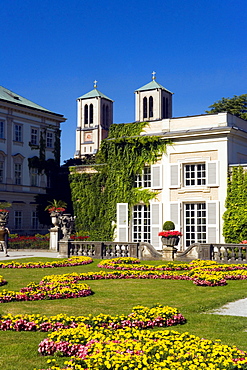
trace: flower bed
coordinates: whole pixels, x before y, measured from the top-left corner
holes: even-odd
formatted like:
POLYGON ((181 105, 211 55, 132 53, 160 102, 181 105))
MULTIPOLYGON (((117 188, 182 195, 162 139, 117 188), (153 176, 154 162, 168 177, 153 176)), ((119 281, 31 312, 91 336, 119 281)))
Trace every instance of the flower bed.
POLYGON ((73 316, 69 316, 62 314, 50 317, 38 315, 18 315, 14 316, 10 314, 0 316, 0 330, 27 331, 40 331, 45 332, 50 331, 54 331, 61 329, 75 328, 83 324, 95 328, 103 327, 106 328, 117 329, 127 327, 152 328, 156 326, 161 327, 167 327, 179 324, 182 324, 186 322, 185 318, 179 313, 178 309, 166 306, 157 305, 151 308, 140 306, 133 307, 132 312, 128 315, 121 315, 113 316, 101 314, 96 316, 81 316, 77 317, 73 316))
MULTIPOLYGON (((139 330, 135 328, 128 328, 117 330, 111 330, 104 328, 100 330, 94 330, 83 325, 77 328, 57 331, 49 334, 47 339, 41 342, 39 346, 39 353, 47 355, 72 356, 71 360, 64 362, 65 367, 62 369, 90 369, 99 370, 114 369, 129 370, 127 369, 158 370, 166 369, 173 370, 197 370, 208 369, 212 370, 225 369, 223 370, 244 369, 247 365, 247 353, 239 350, 235 347, 223 346, 220 341, 211 341, 197 337, 188 333, 182 333, 167 330, 161 331, 139 330)), ((50 369, 60 370, 60 366, 52 366, 50 369)), ((56 360, 47 360, 54 365, 56 360)))
POLYGON ((6 284, 8 282, 3 278, 4 277, 0 275, 0 286, 2 286, 6 284))
MULTIPOLYGON (((80 281, 87 280, 114 279, 162 279, 185 280, 191 280, 195 284, 201 286, 219 286, 226 285, 226 280, 232 280, 247 279, 247 269, 228 270, 230 269, 216 271, 217 265, 212 263, 213 268, 211 271, 208 263, 203 263, 199 262, 190 265, 190 269, 188 266, 183 270, 171 270, 165 271, 153 269, 154 270, 139 271, 131 270, 130 267, 135 268, 135 266, 131 266, 125 271, 113 271, 109 272, 105 271, 82 273, 76 273, 57 275, 50 275, 46 276, 38 283, 31 283, 26 287, 22 288, 19 292, 8 291, 4 289, 0 293, 0 303, 4 303, 13 301, 32 300, 52 299, 82 297, 92 293, 89 287, 80 283, 80 281)), ((72 263, 72 265, 87 263, 92 259, 85 257, 70 258, 73 261, 67 262, 63 265, 68 266, 66 263, 72 263)), ((105 267, 108 264, 101 264, 105 267)), ((29 263, 26 267, 30 268, 29 263)), ((116 264, 117 267, 122 264, 116 264)), ((7 267, 13 267, 12 265, 7 267)), ((44 267, 43 265, 38 267, 44 267)), ((47 267, 52 267, 48 265, 47 267)))
POLYGON ((29 301, 42 300, 75 298, 87 296, 92 294, 90 287, 84 283, 80 283, 71 276, 65 279, 60 279, 61 274, 55 277, 57 278, 47 281, 42 280, 38 284, 34 283, 30 283, 27 287, 22 288, 19 292, 9 291, 3 289, 0 293, 0 303, 3 303, 15 301, 29 301))
POLYGON ((8 248, 11 249, 49 249, 49 234, 43 235, 37 234, 34 236, 20 236, 17 234, 10 234, 10 236, 8 240, 8 248))
POLYGON ((180 264, 171 262, 161 265, 154 266, 142 264, 140 264, 140 260, 133 258, 132 258, 130 262, 127 258, 115 258, 117 259, 102 260, 97 266, 101 268, 120 270, 126 270, 147 271, 174 271, 189 270, 193 268, 194 267, 184 264, 180 264))
POLYGON ((48 262, 30 262, 22 263, 13 261, 4 263, 0 261, 0 268, 47 268, 62 267, 75 266, 89 264, 93 262, 92 258, 88 257, 80 256, 75 256, 70 258, 61 260, 56 260, 48 262))

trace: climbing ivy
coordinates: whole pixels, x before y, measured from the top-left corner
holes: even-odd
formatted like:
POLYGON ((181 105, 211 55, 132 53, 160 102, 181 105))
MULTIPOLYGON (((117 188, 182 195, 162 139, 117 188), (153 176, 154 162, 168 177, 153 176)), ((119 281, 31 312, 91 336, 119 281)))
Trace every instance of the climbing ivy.
MULTIPOLYGON (((40 175, 43 171, 46 175, 50 175, 50 173, 54 173, 54 171, 59 169, 60 163, 60 141, 61 131, 60 129, 56 129, 54 135, 55 133, 54 148, 53 152, 54 156, 54 159, 50 159, 46 160, 46 143, 45 139, 46 133, 46 129, 43 133, 41 130, 40 134, 39 147, 38 145, 39 151, 39 156, 35 156, 31 158, 28 158, 28 162, 29 168, 37 168, 40 175)), ((36 145, 35 148, 36 150, 36 145)))
POLYGON ((232 170, 228 176, 228 182, 226 202, 225 201, 226 210, 223 216, 224 223, 223 230, 223 234, 227 243, 239 243, 242 241, 247 239, 247 177, 247 173, 242 166, 237 166, 232 168, 232 170))
MULTIPOLYGON (((102 141, 100 149, 96 156, 96 163, 94 167, 94 173, 78 173, 76 167, 71 169, 70 179, 72 199, 76 218, 76 227, 77 231, 88 232, 92 240, 112 240, 114 236, 114 225, 116 221, 116 203, 128 203, 130 207, 141 202, 146 204, 158 194, 148 189, 135 188, 134 185, 136 175, 142 172, 143 168, 156 162, 166 151, 166 146, 172 142, 163 139, 159 136, 140 135, 143 129, 148 123, 137 122, 128 124, 115 124, 111 125, 109 135, 107 139, 102 141)), ((87 168, 83 166, 83 172, 87 168)))

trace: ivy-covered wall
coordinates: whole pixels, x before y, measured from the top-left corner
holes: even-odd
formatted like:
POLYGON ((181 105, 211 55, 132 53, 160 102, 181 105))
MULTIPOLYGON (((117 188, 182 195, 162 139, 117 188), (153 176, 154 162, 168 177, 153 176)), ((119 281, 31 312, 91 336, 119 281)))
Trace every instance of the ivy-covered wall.
POLYGON ((131 206, 142 201, 146 204, 158 194, 148 189, 139 189, 134 187, 134 182, 136 174, 140 173, 145 166, 155 163, 166 151, 166 146, 172 142, 165 140, 158 136, 140 136, 141 131, 148 123, 138 122, 127 124, 115 124, 111 125, 108 138, 101 143, 101 147, 96 157, 95 173, 80 173, 76 172, 76 168, 71 168, 70 179, 71 190, 74 213, 76 216, 76 231, 89 234, 91 240, 112 240, 114 235, 114 224, 116 221, 116 204, 122 202, 127 203, 131 206))
POLYGON ((228 185, 226 201, 225 206, 226 206, 226 210, 223 216, 224 223, 223 230, 223 234, 227 243, 239 243, 242 241, 247 239, 247 173, 241 165, 237 167, 233 167, 228 177, 228 185))

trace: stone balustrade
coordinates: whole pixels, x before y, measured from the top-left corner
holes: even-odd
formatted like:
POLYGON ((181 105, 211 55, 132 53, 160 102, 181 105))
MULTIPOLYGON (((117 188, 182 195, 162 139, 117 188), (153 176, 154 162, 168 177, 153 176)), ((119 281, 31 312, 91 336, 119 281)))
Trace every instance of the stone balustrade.
POLYGON ((215 243, 211 244, 201 243, 194 243, 183 252, 178 252, 176 255, 176 260, 182 261, 186 261, 195 259, 208 260, 212 260, 223 263, 247 263, 246 253, 247 245, 243 244, 239 244, 221 243, 219 244, 215 243))
POLYGON ((108 242, 92 241, 81 241, 63 240, 63 239, 59 241, 59 257, 66 258, 73 256, 85 256, 102 259, 107 257, 107 259, 121 257, 133 257, 140 258, 139 248, 139 243, 108 242))

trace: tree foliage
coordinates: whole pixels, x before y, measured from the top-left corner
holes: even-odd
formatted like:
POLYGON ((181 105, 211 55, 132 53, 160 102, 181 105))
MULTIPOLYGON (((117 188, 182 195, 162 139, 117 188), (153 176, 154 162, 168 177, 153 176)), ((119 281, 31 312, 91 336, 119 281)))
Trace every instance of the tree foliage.
POLYGON ((237 167, 233 167, 231 172, 228 177, 228 184, 226 201, 225 206, 226 206, 226 210, 223 216, 224 223, 223 230, 223 234, 227 243, 239 243, 244 240, 247 240, 247 173, 241 165, 237 167))
POLYGON ((235 95, 231 98, 223 98, 221 99, 209 106, 210 110, 206 110, 205 112, 208 113, 214 113, 227 112, 244 119, 247 120, 247 94, 242 94, 244 95, 238 95, 240 96, 235 95))
POLYGON ((70 177, 72 198, 74 210, 76 217, 76 228, 77 232, 87 232, 90 236, 91 240, 112 240, 114 237, 114 224, 116 221, 116 203, 128 203, 130 207, 141 202, 148 204, 150 199, 155 197, 157 193, 148 189, 140 189, 134 187, 135 177, 146 165, 150 165, 156 162, 166 150, 166 147, 169 142, 157 136, 140 136, 143 127, 149 123, 137 122, 129 124, 117 124, 111 125, 108 139, 102 141, 100 149, 96 157, 96 164, 94 167, 95 173, 78 173, 72 169, 70 177))

